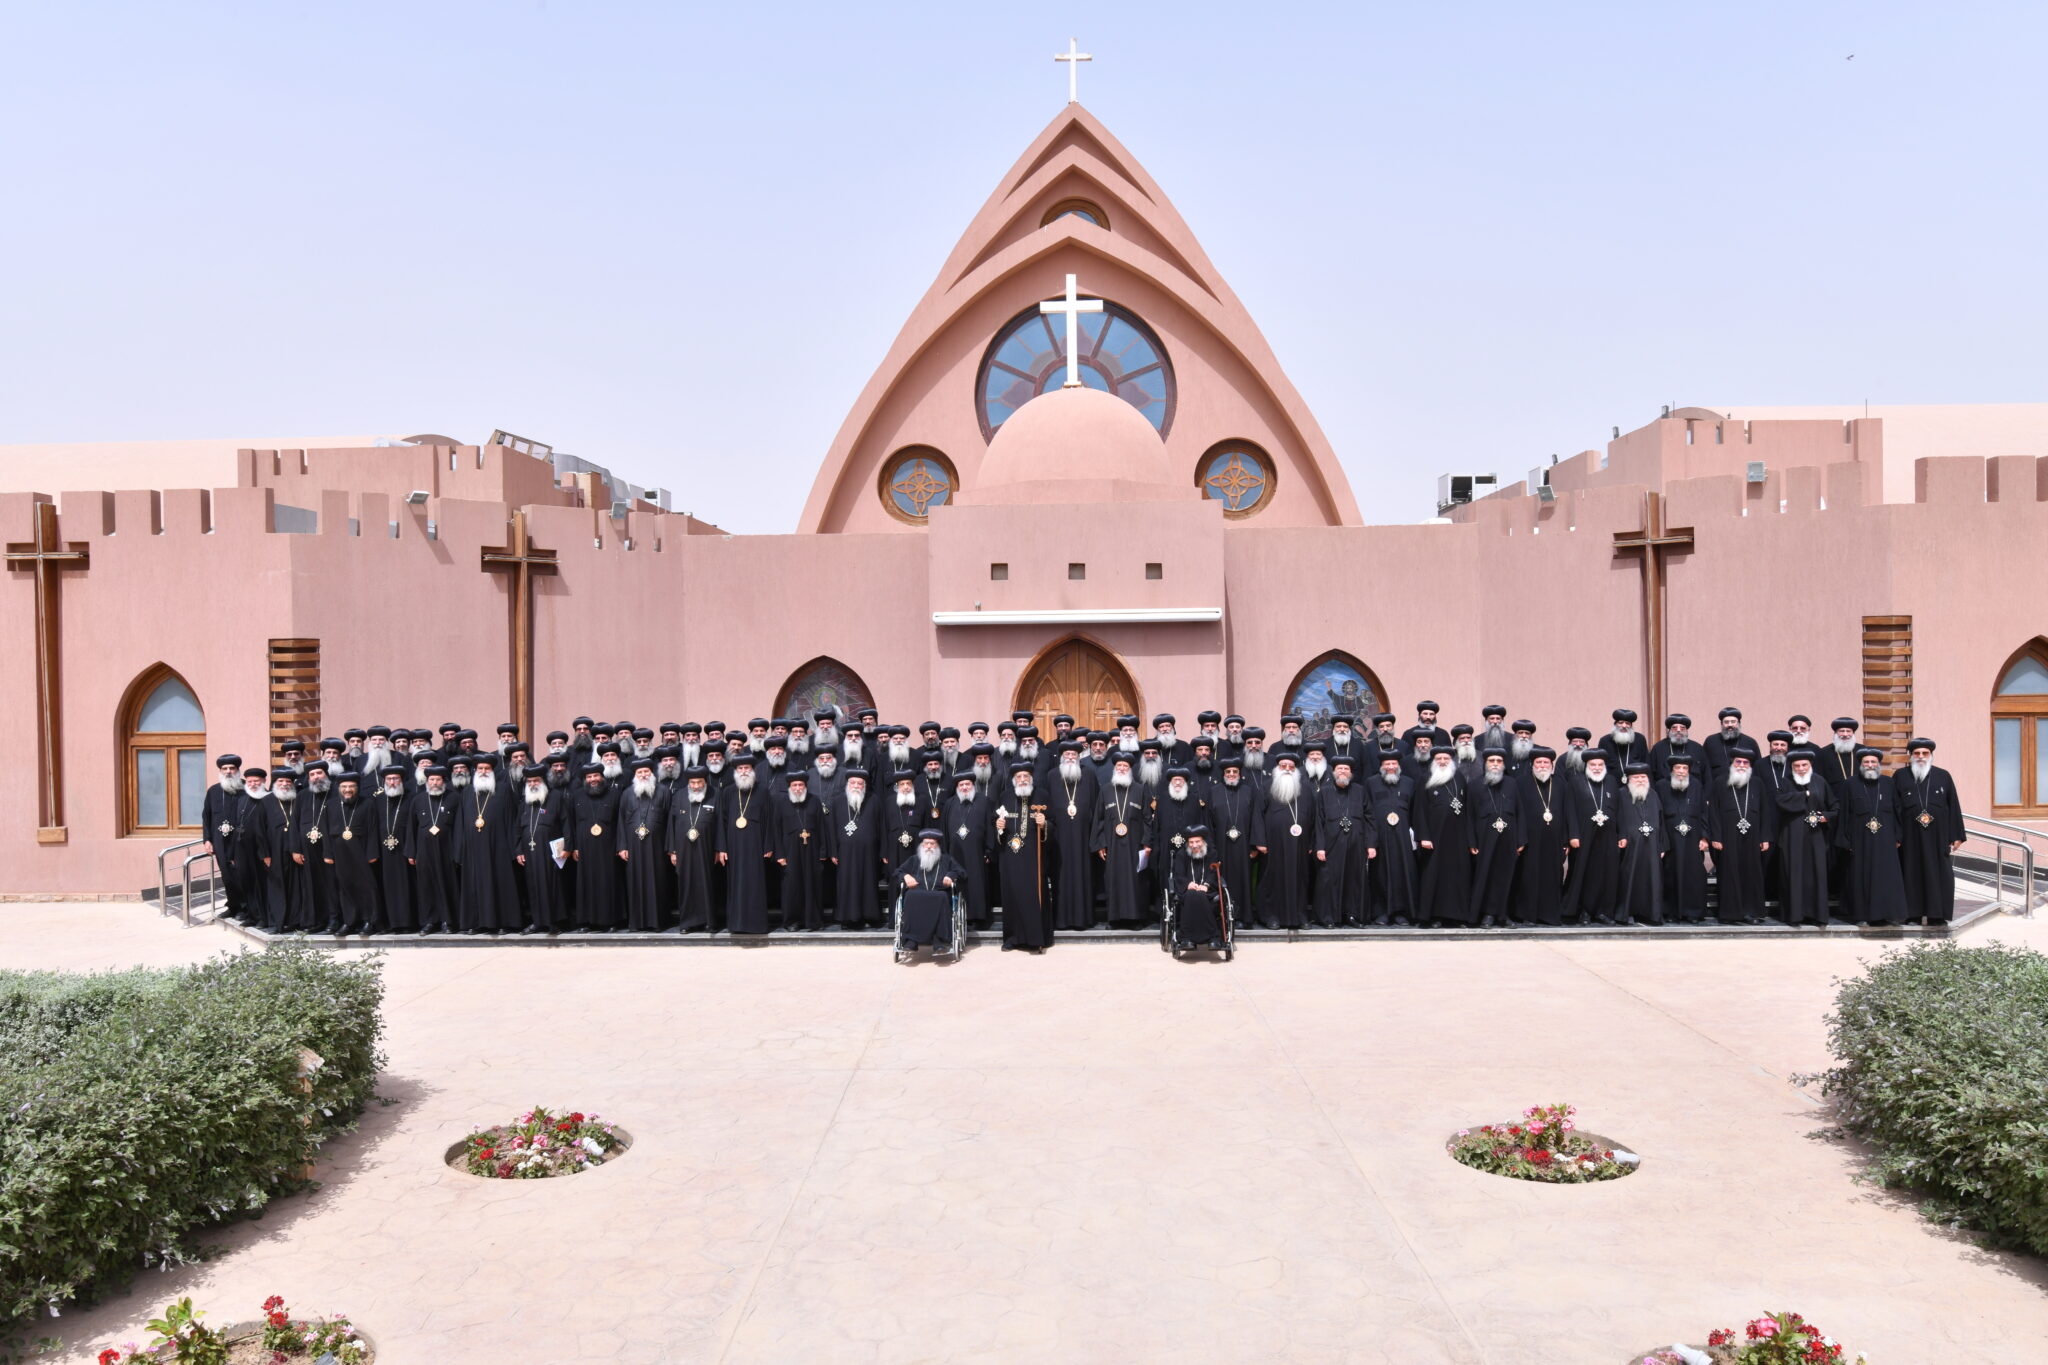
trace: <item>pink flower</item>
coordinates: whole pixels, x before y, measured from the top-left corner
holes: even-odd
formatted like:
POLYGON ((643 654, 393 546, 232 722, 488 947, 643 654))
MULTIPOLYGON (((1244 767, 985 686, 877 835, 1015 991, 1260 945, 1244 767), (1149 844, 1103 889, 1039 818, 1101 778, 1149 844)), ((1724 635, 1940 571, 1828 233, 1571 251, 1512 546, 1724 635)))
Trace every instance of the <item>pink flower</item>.
POLYGON ((1779 1330, 1779 1325, 1774 1318, 1764 1317, 1749 1322, 1746 1326, 1746 1332, 1749 1340, 1762 1340, 1774 1336, 1779 1330))

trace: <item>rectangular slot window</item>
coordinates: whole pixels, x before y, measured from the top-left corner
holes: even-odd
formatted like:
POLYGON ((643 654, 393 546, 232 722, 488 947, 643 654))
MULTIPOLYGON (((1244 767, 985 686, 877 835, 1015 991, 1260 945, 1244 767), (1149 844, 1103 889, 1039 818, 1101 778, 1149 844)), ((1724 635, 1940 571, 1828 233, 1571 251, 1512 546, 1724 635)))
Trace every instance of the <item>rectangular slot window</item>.
POLYGON ((1163 564, 1156 562, 1148 562, 1145 567, 1145 579, 1155 581, 1163 579, 1163 564))
POLYGON ((1086 564, 1069 562, 1067 576, 1070 581, 1086 580, 1086 564))
POLYGON ((1007 581, 1009 574, 1009 567, 1006 563, 996 562, 989 565, 989 576, 991 581, 1007 581))

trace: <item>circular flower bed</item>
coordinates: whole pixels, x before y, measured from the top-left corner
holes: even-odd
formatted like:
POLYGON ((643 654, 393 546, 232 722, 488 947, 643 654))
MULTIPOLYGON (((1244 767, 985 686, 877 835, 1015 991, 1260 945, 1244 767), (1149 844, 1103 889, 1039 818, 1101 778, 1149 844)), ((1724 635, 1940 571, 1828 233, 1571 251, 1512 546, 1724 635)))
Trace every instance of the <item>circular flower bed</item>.
POLYGON ((95 1365, 161 1365, 165 1362, 203 1362, 207 1365, 288 1365, 292 1362, 332 1362, 336 1365, 373 1365, 377 1354, 367 1337, 345 1317, 293 1319, 281 1296, 273 1295, 263 1303, 263 1318, 212 1329, 202 1323, 206 1311, 194 1309, 190 1297, 166 1306, 161 1316, 146 1325, 154 1338, 147 1344, 131 1342, 99 1351, 95 1365))
POLYGON ((511 1123, 478 1130, 448 1150, 448 1163, 475 1176, 496 1179, 534 1179, 573 1174, 614 1160, 631 1146, 631 1136, 616 1125, 580 1111, 558 1115, 537 1106, 511 1123))
POLYGON ((1460 1130, 1447 1140, 1447 1151, 1462 1164, 1497 1175, 1551 1183, 1583 1183, 1613 1179, 1633 1173, 1641 1158, 1598 1135, 1577 1129, 1574 1119, 1576 1107, 1564 1103, 1528 1108, 1521 1120, 1460 1130))
POLYGON ((1704 1348, 1679 1344, 1630 1357, 1628 1365, 1866 1365, 1863 1355, 1848 1356, 1841 1345, 1795 1312, 1768 1313, 1747 1323, 1740 1335, 1728 1328, 1712 1331, 1704 1348))

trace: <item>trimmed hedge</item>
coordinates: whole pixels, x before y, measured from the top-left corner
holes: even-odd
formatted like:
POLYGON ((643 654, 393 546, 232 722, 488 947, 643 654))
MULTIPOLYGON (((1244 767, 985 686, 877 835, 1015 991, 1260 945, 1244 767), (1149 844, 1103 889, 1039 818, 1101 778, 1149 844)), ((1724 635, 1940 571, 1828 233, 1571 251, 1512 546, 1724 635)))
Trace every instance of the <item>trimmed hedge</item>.
POLYGON ((195 967, 76 976, 53 973, 0 973, 0 1338, 24 1329, 30 1319, 106 1284, 120 1283, 147 1266, 191 1259, 193 1233, 229 1219, 258 1214, 271 1198, 304 1186, 299 1173, 325 1140, 347 1129, 372 1097, 381 1065, 381 964, 374 959, 341 962, 314 950, 283 948, 223 957, 195 967), (321 1056, 308 1099, 299 1081, 301 1048, 321 1056))
POLYGON ((1922 1194, 1929 1214, 1980 1230, 1992 1244, 2048 1255, 2048 957, 2031 950, 1995 946, 1964 948, 1946 944, 1889 952, 1862 978, 1842 983, 1830 1024, 1832 1049, 1841 1064, 1822 1078, 1847 1128, 1876 1147, 1872 1173, 1882 1183, 1922 1194))

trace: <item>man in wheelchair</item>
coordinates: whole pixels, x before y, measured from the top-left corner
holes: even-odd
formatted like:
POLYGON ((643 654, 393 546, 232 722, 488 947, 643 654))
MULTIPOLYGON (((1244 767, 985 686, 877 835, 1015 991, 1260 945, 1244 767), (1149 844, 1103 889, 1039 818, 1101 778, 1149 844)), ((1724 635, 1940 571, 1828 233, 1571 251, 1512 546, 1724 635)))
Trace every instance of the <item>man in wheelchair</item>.
POLYGON ((1220 861, 1212 861, 1209 850, 1209 832, 1206 826, 1196 824, 1184 830, 1185 844, 1171 854, 1168 886, 1173 908, 1173 946, 1176 950, 1205 948, 1223 951, 1228 945, 1225 896, 1220 861))
POLYGON ((900 922, 897 943, 899 951, 941 944, 956 952, 960 946, 953 942, 954 924, 953 903, 955 894, 965 878, 959 864, 943 853, 944 832, 929 827, 920 832, 915 850, 904 858, 897 870, 897 884, 901 898, 900 922))

